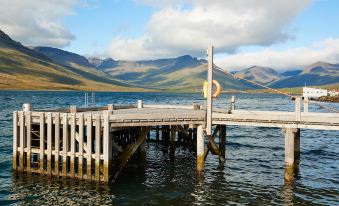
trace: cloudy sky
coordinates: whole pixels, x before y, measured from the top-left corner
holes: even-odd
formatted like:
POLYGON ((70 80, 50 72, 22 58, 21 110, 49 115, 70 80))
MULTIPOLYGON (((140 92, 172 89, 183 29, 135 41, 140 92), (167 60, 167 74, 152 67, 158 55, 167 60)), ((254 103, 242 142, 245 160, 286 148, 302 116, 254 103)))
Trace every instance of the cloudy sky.
POLYGON ((248 67, 254 65, 271 67, 283 70, 303 67, 316 61, 339 62, 339 1, 335 0, 187 0, 49 0, 42 1, 30 0, 0 0, 0 28, 16 40, 26 45, 35 46, 40 45, 56 47, 88 56, 110 57, 122 60, 138 60, 174 57, 187 54, 201 58, 205 58, 205 49, 210 43, 215 46, 216 62, 224 68, 234 70, 248 67))

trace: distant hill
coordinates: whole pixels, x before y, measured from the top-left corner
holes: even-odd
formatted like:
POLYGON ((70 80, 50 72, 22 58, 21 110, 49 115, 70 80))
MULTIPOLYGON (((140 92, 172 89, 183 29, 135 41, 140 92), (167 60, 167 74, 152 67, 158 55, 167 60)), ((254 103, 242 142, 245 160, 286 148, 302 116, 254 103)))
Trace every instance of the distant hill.
POLYGON ((134 88, 129 88, 129 85, 115 80, 104 73, 99 71, 94 68, 87 68, 80 66, 76 67, 59 65, 55 60, 40 52, 26 47, 19 43, 14 41, 7 35, 0 30, 0 89, 28 89, 33 90, 37 89, 50 90, 96 90, 119 91, 139 90, 134 88))
MULTIPOLYGON (((186 55, 175 58, 141 61, 117 61, 110 58, 103 60, 102 64, 98 65, 97 68, 109 74, 115 78, 137 87, 142 87, 151 89, 170 90, 174 90, 178 91, 182 90, 191 91, 198 91, 202 89, 203 83, 207 75, 207 64, 206 60, 199 59, 186 55)), ((215 77, 221 84, 224 90, 240 90, 252 88, 252 85, 244 83, 226 76, 219 71, 215 71, 215 77)))
POLYGON ((312 64, 304 69, 299 75, 285 78, 271 84, 270 86, 277 88, 296 87, 300 87, 305 85, 314 86, 322 85, 333 84, 339 83, 339 64, 332 64, 324 62, 317 62, 313 64, 312 64))
POLYGON ((238 77, 243 78, 254 81, 259 83, 268 84, 269 84, 276 81, 284 77, 275 70, 271 68, 265 67, 254 66, 247 69, 242 70, 236 73, 235 76, 238 77))
POLYGON ((289 71, 286 71, 281 73, 280 72, 281 76, 286 77, 293 77, 298 75, 303 71, 301 70, 293 70, 289 71))
POLYGON ((41 53, 42 53, 48 57, 54 62, 60 65, 69 66, 73 66, 77 65, 85 67, 91 67, 93 66, 89 63, 88 59, 80 55, 70 52, 55 48, 49 47, 34 47, 34 51, 35 50, 41 53))

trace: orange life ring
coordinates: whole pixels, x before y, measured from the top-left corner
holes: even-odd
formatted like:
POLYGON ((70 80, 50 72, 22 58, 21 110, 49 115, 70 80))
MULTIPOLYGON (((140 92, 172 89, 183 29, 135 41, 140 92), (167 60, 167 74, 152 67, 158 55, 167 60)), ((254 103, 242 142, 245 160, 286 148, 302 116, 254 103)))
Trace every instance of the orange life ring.
POLYGON ((216 90, 213 94, 214 99, 215 98, 219 96, 222 90, 222 88, 220 84, 217 80, 213 80, 212 83, 216 86, 216 90))

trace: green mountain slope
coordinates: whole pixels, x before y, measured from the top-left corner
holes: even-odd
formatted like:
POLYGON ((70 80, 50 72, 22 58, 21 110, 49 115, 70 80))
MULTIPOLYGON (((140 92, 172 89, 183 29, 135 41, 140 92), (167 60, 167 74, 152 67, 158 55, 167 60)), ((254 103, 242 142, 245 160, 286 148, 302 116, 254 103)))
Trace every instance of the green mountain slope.
POLYGON ((300 87, 305 85, 314 86, 323 85, 334 84, 339 83, 339 64, 332 64, 324 62, 317 62, 305 68, 299 75, 286 78, 282 79, 271 84, 269 85, 276 88, 296 87, 300 87))
POLYGON ((243 78, 254 81, 259 83, 268 84, 276 81, 281 79, 283 77, 277 71, 271 68, 266 67, 262 67, 254 66, 247 69, 242 70, 236 73, 235 76, 242 78, 243 78))
MULTIPOLYGON (((187 55, 175 58, 144 61, 118 61, 111 59, 103 60, 101 64, 97 66, 98 69, 109 74, 115 78, 135 86, 144 88, 165 90, 184 91, 197 91, 201 90, 203 83, 207 76, 207 62, 204 60, 200 60, 187 55)), ((239 90, 252 88, 252 86, 226 76, 219 71, 215 71, 214 74, 215 74, 214 78, 220 82, 224 90, 239 90)))
POLYGON ((0 31, 0 77, 2 80, 0 83, 0 89, 25 89, 34 90, 38 89, 53 90, 97 90, 120 91, 138 90, 138 89, 127 87, 128 85, 112 79, 104 73, 91 68, 64 66, 57 64, 44 54, 24 46, 19 43, 14 41, 4 33, 0 31))

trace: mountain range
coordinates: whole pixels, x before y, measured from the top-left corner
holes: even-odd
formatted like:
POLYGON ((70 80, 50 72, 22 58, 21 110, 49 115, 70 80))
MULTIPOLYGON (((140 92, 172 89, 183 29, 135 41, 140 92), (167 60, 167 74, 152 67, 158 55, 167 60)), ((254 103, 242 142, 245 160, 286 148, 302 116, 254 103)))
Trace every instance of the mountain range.
MULTIPOLYGON (((207 75, 207 64, 206 60, 197 58, 187 55, 174 58, 140 61, 125 61, 115 60, 111 58, 102 59, 98 58, 87 58, 78 54, 51 47, 27 47, 18 42, 14 41, 10 37, 0 30, 0 78, 4 80, 0 84, 0 89, 30 89, 53 90, 90 90, 113 91, 201 91, 202 84, 207 75)), ((339 83, 339 64, 332 64, 324 62, 317 62, 301 70, 296 70, 280 73, 271 68, 265 67, 255 66, 236 72, 232 72, 238 79, 233 78, 225 75, 219 71, 214 71, 214 78, 220 82, 224 90, 239 90, 256 89, 258 87, 239 79, 243 78, 251 80, 268 86, 277 88, 290 87, 298 87, 306 85, 316 85, 335 84, 339 83)))

